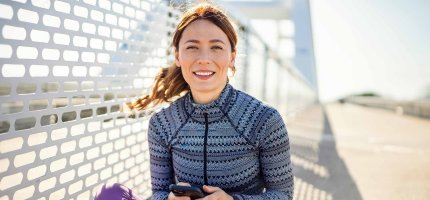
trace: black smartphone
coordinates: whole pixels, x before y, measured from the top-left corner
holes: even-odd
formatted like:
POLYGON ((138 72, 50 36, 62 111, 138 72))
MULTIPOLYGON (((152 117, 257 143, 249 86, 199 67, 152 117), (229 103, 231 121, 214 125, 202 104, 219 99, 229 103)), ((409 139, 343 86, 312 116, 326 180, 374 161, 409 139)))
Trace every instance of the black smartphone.
POLYGON ((170 191, 176 196, 188 196, 192 198, 192 199, 199 198, 203 198, 205 195, 201 189, 197 187, 193 186, 184 186, 172 184, 169 187, 170 191))

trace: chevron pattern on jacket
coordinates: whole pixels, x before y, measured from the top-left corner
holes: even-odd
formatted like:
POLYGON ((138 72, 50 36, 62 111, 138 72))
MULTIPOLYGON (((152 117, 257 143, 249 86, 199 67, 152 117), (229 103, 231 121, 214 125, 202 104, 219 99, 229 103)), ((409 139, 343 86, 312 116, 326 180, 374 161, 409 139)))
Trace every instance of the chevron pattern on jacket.
POLYGON ((292 165, 290 159, 290 146, 286 127, 283 120, 278 111, 245 93, 235 89, 228 83, 218 99, 209 104, 198 104, 194 103, 190 92, 172 103, 169 107, 165 108, 153 115, 150 119, 148 137, 150 153, 151 182, 153 193, 152 199, 167 199, 169 191, 168 187, 176 181, 189 183, 193 185, 201 186, 205 184, 205 178, 208 185, 219 187, 236 199, 293 199, 293 180, 292 165), (207 137, 207 142, 205 145, 205 137, 207 137))

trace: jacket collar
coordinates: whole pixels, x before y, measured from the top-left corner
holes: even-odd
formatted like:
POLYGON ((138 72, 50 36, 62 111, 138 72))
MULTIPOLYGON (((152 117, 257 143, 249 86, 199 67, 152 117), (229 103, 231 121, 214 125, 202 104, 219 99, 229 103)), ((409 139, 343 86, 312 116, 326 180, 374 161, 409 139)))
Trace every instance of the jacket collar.
POLYGON ((224 116, 224 113, 228 112, 230 103, 235 95, 235 90, 230 84, 226 84, 219 97, 214 101, 208 104, 199 104, 195 103, 190 92, 185 96, 184 101, 185 109, 189 116, 194 119, 201 122, 205 121, 204 117, 204 113, 207 113, 208 115, 209 122, 215 121, 224 116))

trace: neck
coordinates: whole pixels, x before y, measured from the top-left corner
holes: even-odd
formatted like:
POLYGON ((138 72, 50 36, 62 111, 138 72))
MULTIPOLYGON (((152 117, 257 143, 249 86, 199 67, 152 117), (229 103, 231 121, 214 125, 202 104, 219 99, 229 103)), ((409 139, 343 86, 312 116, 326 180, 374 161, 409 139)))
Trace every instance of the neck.
POLYGON ((218 89, 215 91, 211 91, 207 92, 203 91, 196 91, 191 89, 192 95, 192 97, 195 103, 200 104, 208 104, 214 101, 219 98, 220 95, 224 88, 223 86, 222 88, 218 89))

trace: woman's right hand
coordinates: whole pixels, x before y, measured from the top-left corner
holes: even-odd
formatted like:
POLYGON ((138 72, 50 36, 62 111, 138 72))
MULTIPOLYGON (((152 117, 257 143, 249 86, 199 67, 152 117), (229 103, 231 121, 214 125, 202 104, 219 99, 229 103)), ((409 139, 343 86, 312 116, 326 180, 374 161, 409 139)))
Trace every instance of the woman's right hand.
MULTIPOLYGON (((187 196, 175 196, 171 191, 168 196, 168 200, 191 200, 191 198, 187 196)), ((187 186, 192 186, 188 183, 180 182, 176 185, 187 186)))

